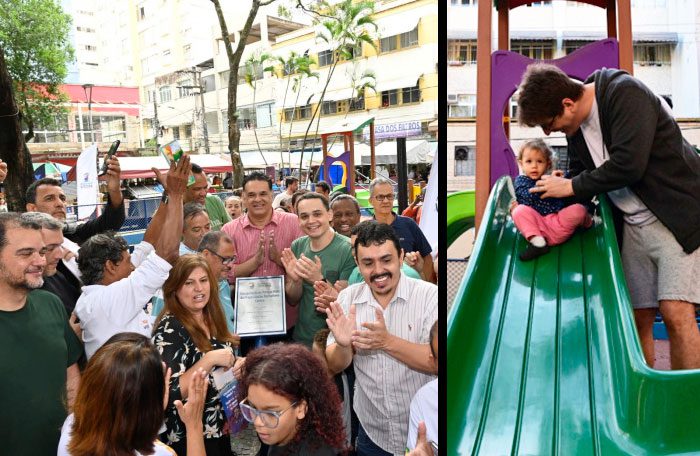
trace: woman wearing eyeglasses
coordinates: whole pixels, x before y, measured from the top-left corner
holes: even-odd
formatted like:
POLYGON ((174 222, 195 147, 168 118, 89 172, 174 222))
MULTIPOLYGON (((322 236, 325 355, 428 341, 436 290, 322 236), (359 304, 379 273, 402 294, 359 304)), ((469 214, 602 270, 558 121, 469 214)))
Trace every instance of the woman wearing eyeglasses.
POLYGON ((301 455, 308 456, 328 456, 342 453, 345 449, 345 439, 343 423, 340 413, 340 399, 336 388, 331 381, 320 361, 310 350, 300 344, 273 344, 250 351, 239 377, 240 409, 244 418, 253 424, 261 441, 270 446, 266 453, 260 456, 301 455))
MULTIPOLYGON (((183 255, 175 263, 163 287, 164 307, 156 322, 153 340, 163 360, 172 370, 169 401, 166 411, 166 430, 161 436, 161 440, 168 444, 179 454, 186 454, 186 429, 175 410, 174 401, 187 399, 193 373, 200 368, 209 373, 218 366, 229 370, 237 363, 233 350, 238 343, 237 338, 229 332, 219 300, 218 283, 205 259, 198 255, 183 255)), ((205 447, 207 456, 232 455, 230 440, 224 429, 225 418, 217 391, 210 381, 207 391, 203 418, 205 447)))

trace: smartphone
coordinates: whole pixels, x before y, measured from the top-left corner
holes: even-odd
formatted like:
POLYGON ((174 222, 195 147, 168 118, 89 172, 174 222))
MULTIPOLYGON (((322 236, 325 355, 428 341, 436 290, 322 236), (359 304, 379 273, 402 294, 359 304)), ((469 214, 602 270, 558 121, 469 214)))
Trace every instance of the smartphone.
POLYGON ((181 147, 178 140, 175 140, 165 145, 160 147, 159 150, 161 154, 167 161, 169 166, 173 162, 177 163, 177 162, 182 156, 184 152, 181 147))
POLYGON ((120 144, 120 140, 115 140, 110 147, 105 157, 104 158, 103 164, 98 175, 99 176, 106 174, 108 169, 108 165, 107 161, 115 154, 116 154, 118 148, 120 144))
POLYGON ((434 454, 436 456, 438 455, 438 444, 434 441, 430 441, 430 443, 432 447, 434 454))

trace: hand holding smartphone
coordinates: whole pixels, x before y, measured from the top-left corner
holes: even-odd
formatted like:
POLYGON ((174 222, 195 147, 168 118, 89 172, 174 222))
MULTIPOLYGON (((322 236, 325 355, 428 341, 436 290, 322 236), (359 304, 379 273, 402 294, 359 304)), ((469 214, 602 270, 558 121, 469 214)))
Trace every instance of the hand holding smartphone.
POLYGON ((115 140, 110 147, 110 148, 104 158, 103 164, 97 176, 101 176, 106 174, 108 169, 108 160, 115 155, 120 144, 120 140, 115 140))

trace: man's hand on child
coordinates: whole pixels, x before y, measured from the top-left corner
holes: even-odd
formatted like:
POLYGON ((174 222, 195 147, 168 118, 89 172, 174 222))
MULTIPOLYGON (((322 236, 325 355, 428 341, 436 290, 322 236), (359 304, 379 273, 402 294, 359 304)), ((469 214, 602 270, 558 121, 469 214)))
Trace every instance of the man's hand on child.
POLYGON ((551 175, 544 175, 541 179, 537 181, 535 187, 529 189, 529 193, 541 193, 540 198, 546 198, 550 197, 561 198, 572 196, 574 195, 572 183, 571 179, 568 179, 551 175))
POLYGON ((565 172, 562 170, 553 170, 551 174, 552 176, 559 177, 563 177, 565 176, 565 172))

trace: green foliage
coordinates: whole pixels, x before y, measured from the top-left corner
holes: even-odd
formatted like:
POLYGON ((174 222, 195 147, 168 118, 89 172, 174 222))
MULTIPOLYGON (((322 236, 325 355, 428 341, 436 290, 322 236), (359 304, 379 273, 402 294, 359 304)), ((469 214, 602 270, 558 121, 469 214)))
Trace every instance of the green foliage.
POLYGON ((21 113, 23 128, 28 128, 31 133, 35 125, 50 125, 57 116, 68 112, 62 105, 67 100, 67 96, 61 92, 59 87, 67 77, 67 66, 74 58, 73 50, 69 42, 71 17, 63 12, 57 0, 0 0, 0 45, 4 50, 8 70, 14 82, 15 97, 21 113))

